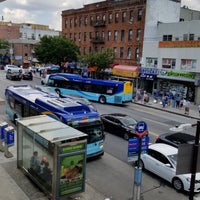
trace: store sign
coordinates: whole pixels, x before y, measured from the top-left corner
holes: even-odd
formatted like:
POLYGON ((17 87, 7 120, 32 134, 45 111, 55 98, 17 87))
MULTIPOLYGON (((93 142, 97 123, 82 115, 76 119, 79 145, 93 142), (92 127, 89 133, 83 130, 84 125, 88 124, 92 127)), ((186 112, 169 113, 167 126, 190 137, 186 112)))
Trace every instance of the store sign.
POLYGON ((141 74, 146 74, 157 75, 158 73, 158 69, 156 68, 141 68, 140 71, 141 74))
POLYGON ((160 41, 159 44, 159 48, 187 48, 196 47, 200 47, 200 41, 196 41, 194 40, 192 41, 160 41))
POLYGON ((184 72, 178 72, 170 70, 171 71, 161 69, 161 70, 158 71, 158 74, 162 76, 167 76, 176 77, 180 77, 192 79, 195 79, 195 74, 188 73, 184 72))

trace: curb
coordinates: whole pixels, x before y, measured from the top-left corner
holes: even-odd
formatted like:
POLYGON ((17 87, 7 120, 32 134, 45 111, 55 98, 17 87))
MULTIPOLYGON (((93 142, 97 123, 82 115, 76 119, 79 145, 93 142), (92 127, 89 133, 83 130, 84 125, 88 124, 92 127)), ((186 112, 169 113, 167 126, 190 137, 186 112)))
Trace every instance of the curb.
POLYGON ((132 102, 132 103, 140 106, 144 106, 149 108, 156 109, 161 111, 170 113, 182 116, 194 119, 199 120, 199 118, 189 115, 186 115, 182 113, 174 112, 170 110, 164 109, 158 107, 154 107, 150 105, 146 104, 136 103, 138 102, 132 102))

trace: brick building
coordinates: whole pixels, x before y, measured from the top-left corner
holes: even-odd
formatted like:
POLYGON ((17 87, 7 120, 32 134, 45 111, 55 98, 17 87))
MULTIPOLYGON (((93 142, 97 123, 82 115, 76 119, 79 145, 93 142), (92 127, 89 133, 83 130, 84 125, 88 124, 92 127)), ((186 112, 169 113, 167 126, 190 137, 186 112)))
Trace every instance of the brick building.
POLYGON ((120 64, 131 65, 139 65, 142 54, 142 50, 144 33, 145 14, 146 4, 146 0, 123 0, 119 1, 113 0, 107 0, 105 1, 86 5, 82 8, 78 9, 73 9, 62 11, 62 34, 66 37, 71 39, 80 49, 81 55, 98 51, 102 51, 107 48, 112 48, 115 56, 115 62, 120 64))

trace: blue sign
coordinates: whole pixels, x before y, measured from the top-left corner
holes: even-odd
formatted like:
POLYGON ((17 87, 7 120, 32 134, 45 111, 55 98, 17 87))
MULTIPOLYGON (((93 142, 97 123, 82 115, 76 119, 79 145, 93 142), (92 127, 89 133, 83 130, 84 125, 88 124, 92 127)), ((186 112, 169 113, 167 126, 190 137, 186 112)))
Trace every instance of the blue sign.
MULTIPOLYGON (((138 155, 139 146, 139 142, 140 138, 136 137, 134 138, 129 139, 128 144, 128 157, 133 157, 138 155)), ((146 153, 148 149, 149 143, 149 136, 144 137, 142 138, 141 147, 141 153, 146 153)))
POLYGON ((142 137, 146 134, 147 134, 148 131, 146 122, 142 121, 141 121, 137 123, 135 128, 135 132, 137 136, 141 138, 142 137))
POLYGON ((1 124, 0 122, 0 139, 3 140, 5 139, 5 131, 4 131, 7 126, 8 128, 8 124, 6 122, 2 122, 1 124))
POLYGON ((14 130, 10 130, 12 131, 8 131, 6 134, 5 143, 7 146, 13 146, 14 144, 14 130))

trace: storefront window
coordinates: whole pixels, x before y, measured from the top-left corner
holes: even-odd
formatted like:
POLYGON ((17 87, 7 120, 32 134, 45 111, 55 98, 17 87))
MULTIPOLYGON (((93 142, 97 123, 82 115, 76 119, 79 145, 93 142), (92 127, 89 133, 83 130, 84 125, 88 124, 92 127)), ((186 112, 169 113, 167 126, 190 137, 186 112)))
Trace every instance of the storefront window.
POLYGON ((146 67, 149 68, 157 68, 157 61, 158 59, 157 58, 147 57, 146 60, 146 67))

